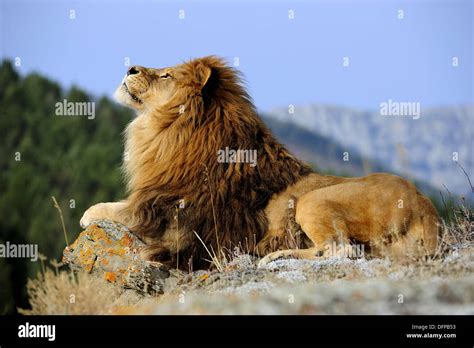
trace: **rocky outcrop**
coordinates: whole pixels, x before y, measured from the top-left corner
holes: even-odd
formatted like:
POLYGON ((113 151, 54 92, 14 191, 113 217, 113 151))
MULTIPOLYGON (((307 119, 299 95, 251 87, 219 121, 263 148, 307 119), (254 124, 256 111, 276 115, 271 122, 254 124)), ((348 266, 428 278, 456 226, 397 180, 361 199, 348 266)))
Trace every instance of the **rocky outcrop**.
POLYGON ((102 219, 86 228, 72 244, 65 248, 63 255, 63 262, 70 265, 72 269, 85 271, 89 273, 97 273, 109 282, 148 294, 161 294, 164 290, 164 280, 173 276, 174 270, 170 270, 164 266, 158 263, 146 261, 141 258, 139 252, 146 245, 123 225, 102 219))

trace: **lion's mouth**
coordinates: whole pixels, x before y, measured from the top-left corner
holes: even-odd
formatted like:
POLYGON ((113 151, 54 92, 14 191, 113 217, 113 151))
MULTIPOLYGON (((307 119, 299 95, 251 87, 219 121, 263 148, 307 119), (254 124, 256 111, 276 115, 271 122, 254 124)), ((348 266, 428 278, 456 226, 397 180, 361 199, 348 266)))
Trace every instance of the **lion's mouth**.
POLYGON ((131 97, 134 101, 140 104, 144 103, 142 101, 142 100, 137 97, 137 96, 130 92, 130 90, 129 90, 127 85, 126 82, 123 82, 123 86, 124 86, 126 91, 131 97))

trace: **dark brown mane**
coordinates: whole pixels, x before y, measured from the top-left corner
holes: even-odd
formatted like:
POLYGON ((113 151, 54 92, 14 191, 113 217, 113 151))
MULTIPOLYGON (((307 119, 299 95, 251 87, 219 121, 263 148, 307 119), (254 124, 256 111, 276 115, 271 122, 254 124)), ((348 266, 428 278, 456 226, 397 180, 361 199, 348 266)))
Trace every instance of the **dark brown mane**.
POLYGON ((258 116, 250 98, 243 87, 237 71, 225 65, 222 60, 215 57, 208 57, 183 64, 182 69, 188 77, 180 87, 182 92, 168 105, 150 115, 145 127, 141 125, 139 133, 135 128, 127 131, 127 146, 131 156, 128 172, 130 197, 128 211, 132 218, 130 222, 131 228, 146 239, 156 240, 157 259, 175 264, 178 256, 181 268, 187 269, 190 258, 194 268, 207 268, 209 256, 194 233, 198 234, 209 250, 231 250, 239 244, 252 251, 267 229, 267 223, 264 210, 271 196, 283 190, 312 171, 309 167, 292 156, 282 145, 278 143, 258 116), (217 158, 218 151, 227 148, 232 149, 257 150, 257 165, 253 167, 247 163, 218 163, 217 158), (179 256, 159 244, 160 238, 171 229, 179 229, 179 256), (204 89, 200 89, 194 79, 202 65, 211 68, 211 75, 204 89), (178 208, 184 201, 184 209, 178 208))

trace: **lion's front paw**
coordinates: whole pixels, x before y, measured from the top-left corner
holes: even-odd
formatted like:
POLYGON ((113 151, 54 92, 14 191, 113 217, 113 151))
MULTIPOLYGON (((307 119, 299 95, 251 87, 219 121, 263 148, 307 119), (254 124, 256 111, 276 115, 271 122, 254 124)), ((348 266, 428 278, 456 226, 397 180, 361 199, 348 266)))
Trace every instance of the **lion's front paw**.
POLYGON ((93 222, 107 217, 107 203, 99 203, 87 209, 80 220, 80 225, 82 228, 86 228, 93 222))

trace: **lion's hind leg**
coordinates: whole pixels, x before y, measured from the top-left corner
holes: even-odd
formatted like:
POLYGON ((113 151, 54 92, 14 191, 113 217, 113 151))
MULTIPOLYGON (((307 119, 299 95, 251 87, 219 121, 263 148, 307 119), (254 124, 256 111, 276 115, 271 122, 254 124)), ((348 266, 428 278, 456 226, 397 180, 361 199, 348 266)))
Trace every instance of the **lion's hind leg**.
MULTIPOLYGON (((438 249, 438 238, 440 227, 440 221, 437 213, 431 202, 428 198, 418 195, 418 201, 419 207, 407 226, 406 227, 406 233, 395 239, 385 247, 384 253, 391 258, 399 260, 407 260, 420 259, 435 255, 438 249)), ((401 225, 398 229, 402 229, 401 225)))
POLYGON ((297 205, 295 220, 312 243, 307 249, 293 249, 281 250, 270 253, 260 260, 259 267, 275 260, 284 258, 307 259, 311 260, 325 258, 332 256, 339 256, 334 254, 333 243, 349 245, 349 233, 347 223, 343 215, 347 213, 342 205, 326 200, 319 201, 311 197, 306 200, 304 195, 297 205))

